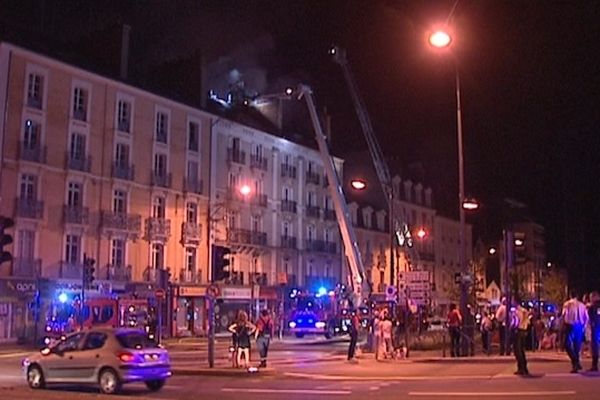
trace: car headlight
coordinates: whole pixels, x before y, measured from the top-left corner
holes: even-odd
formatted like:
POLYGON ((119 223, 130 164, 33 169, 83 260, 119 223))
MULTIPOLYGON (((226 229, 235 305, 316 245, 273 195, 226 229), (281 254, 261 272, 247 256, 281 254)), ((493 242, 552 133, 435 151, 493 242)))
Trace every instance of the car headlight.
POLYGON ((292 321, 290 322, 289 323, 289 327, 292 328, 292 329, 296 327, 296 322, 292 321))
POLYGON ((325 322, 321 321, 317 322, 316 321, 315 326, 316 328, 321 329, 325 328, 326 325, 325 322))

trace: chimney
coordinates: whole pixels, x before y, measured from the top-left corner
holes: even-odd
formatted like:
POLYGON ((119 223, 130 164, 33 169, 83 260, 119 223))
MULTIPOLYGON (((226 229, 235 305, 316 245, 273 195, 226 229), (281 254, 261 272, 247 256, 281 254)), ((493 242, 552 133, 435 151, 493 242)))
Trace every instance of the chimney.
POLYGON ((130 36, 130 32, 131 28, 128 24, 123 25, 122 36, 121 52, 120 67, 120 78, 123 80, 127 80, 128 76, 128 62, 129 54, 130 36))

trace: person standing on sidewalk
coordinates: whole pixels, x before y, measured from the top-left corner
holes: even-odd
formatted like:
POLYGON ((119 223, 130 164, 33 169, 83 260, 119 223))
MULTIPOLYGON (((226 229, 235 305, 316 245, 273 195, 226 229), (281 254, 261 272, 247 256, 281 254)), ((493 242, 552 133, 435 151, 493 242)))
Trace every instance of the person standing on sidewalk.
POLYGON ((483 314, 483 318, 482 318, 480 327, 481 331, 482 345, 483 349, 487 355, 491 355, 491 339, 493 327, 493 322, 487 310, 485 310, 483 314))
POLYGON ((528 310, 522 306, 519 298, 515 298, 513 305, 514 311, 511 310, 512 314, 511 323, 511 327, 515 328, 514 337, 514 353, 517 363, 517 368, 516 375, 529 375, 529 372, 527 368, 527 363, 525 349, 530 321, 530 315, 528 310))
POLYGON ((577 293, 573 292, 570 299, 564 303, 562 313, 564 323, 565 335, 565 342, 564 347, 571 361, 572 367, 571 373, 576 373, 582 369, 580 361, 580 355, 584 332, 585 327, 588 321, 588 311, 583 303, 578 300, 577 293))
POLYGON ((358 315, 358 310, 352 310, 349 329, 350 338, 350 342, 348 350, 347 362, 356 363, 359 361, 355 358, 355 354, 358 337, 358 334, 360 326, 360 321, 358 315))
POLYGON ((389 358, 387 357, 393 358, 394 353, 393 338, 393 324, 389 315, 386 313, 382 322, 381 323, 381 332, 383 342, 384 354, 384 358, 389 358))
POLYGON ((597 291, 591 292, 590 298, 591 304, 588 310, 589 322, 591 330, 591 335, 590 339, 592 359, 592 365, 589 371, 592 372, 597 372, 598 370, 599 351, 600 341, 600 295, 597 291))
POLYGON ((461 331, 460 331, 463 320, 462 316, 460 312, 457 308, 456 304, 451 303, 449 307, 449 312, 447 316, 447 324, 450 337, 451 341, 451 357, 456 357, 460 356, 460 341, 461 331))
POLYGON ((237 366, 242 367, 242 357, 244 360, 243 366, 247 368, 250 361, 250 338, 256 327, 248 320, 248 315, 244 310, 239 311, 237 321, 228 328, 229 332, 236 334, 237 338, 237 366))
MULTIPOLYGON (((375 360, 379 360, 381 355, 383 346, 382 343, 382 335, 381 324, 382 320, 380 317, 380 311, 375 311, 372 327, 372 331, 374 339, 374 346, 375 360)), ((385 315, 385 310, 381 310, 381 316, 385 315)))
POLYGON ((260 357, 260 363, 259 367, 264 368, 267 366, 267 359, 268 351, 270 343, 270 339, 274 336, 274 324, 269 312, 267 309, 262 310, 256 325, 255 337, 260 357))
POLYGON ((499 335, 500 355, 510 355, 511 351, 511 345, 513 341, 511 337, 510 338, 511 332, 510 327, 506 327, 506 314, 507 310, 506 299, 504 296, 501 304, 496 311, 495 318, 497 322, 499 329, 499 335))

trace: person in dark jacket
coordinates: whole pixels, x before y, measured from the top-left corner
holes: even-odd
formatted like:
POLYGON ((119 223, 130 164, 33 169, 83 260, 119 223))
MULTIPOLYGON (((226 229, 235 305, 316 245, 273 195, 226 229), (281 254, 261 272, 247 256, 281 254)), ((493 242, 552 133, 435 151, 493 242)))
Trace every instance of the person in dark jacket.
POLYGON ((255 336, 260 356, 260 367, 263 368, 267 366, 267 358, 270 340, 274 335, 274 324, 272 319, 268 310, 262 310, 258 320, 257 319, 256 327, 255 336))
POLYGON ((355 357, 355 353, 360 325, 360 320, 358 316, 358 310, 354 310, 351 315, 349 330, 350 336, 350 342, 348 350, 348 354, 347 358, 348 362, 355 363, 358 361, 355 357))
POLYGON ((593 291, 590 296, 591 304, 588 310, 589 319, 589 323, 591 328, 591 338, 590 336, 592 359, 592 365, 589 371, 598 371, 599 350, 600 342, 600 295, 597 291, 593 291))

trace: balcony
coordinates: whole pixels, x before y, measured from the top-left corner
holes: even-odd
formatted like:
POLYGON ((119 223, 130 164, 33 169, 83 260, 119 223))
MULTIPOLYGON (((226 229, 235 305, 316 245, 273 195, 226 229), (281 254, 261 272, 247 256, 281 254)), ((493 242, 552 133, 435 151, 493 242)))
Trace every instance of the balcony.
POLYGON ((267 242, 267 233, 263 232, 254 231, 241 229, 230 229, 228 232, 228 241, 237 243, 262 246, 266 246, 267 242))
POLYGON ((336 214, 334 210, 328 209, 324 209, 323 212, 324 219, 327 220, 335 221, 336 219, 336 214))
POLYGON ((46 163, 47 150, 47 146, 42 146, 38 143, 32 144, 21 141, 19 143, 19 155, 20 159, 33 162, 44 164, 46 163))
POLYGON ((228 187, 227 190, 226 196, 227 200, 232 200, 240 202, 244 202, 250 197, 248 196, 244 196, 237 187, 228 187))
POLYGON ((306 182, 307 184, 310 183, 317 185, 321 184, 320 183, 320 178, 321 178, 319 174, 313 171, 306 171, 306 182))
POLYGON ((33 199, 25 198, 16 198, 16 213, 17 217, 33 219, 43 219, 44 202, 33 199))
POLYGON ((185 246, 186 245, 199 245, 201 238, 201 230, 202 226, 199 224, 191 222, 182 222, 181 244, 185 246))
POLYGON ((253 273, 252 276, 252 283, 256 285, 263 286, 268 286, 268 278, 266 273, 253 273))
POLYGON ((117 265, 107 264, 104 272, 100 277, 101 279, 105 278, 110 281, 125 282, 130 282, 132 278, 132 266, 130 265, 125 266, 121 265, 117 265))
POLYGON ((132 165, 125 163, 117 162, 113 162, 112 169, 112 177, 125 180, 133 181, 135 177, 134 169, 134 165, 132 165))
POLYGON ((89 216, 89 209, 86 207, 65 205, 63 207, 64 219, 64 223, 69 224, 75 224, 84 225, 88 224, 89 216))
POLYGON ((182 283, 195 284, 199 284, 200 282, 200 274, 195 270, 189 270, 185 269, 180 271, 179 281, 182 283))
POLYGON ((315 252, 324 252, 325 250, 325 242, 324 242, 320 240, 315 240, 307 239, 305 242, 305 250, 315 252))
POLYGON ((328 253, 335 254, 337 253, 337 245, 335 242, 331 242, 325 241, 324 244, 324 251, 328 253))
POLYGON ((171 182, 172 174, 164 171, 154 170, 152 170, 151 175, 151 185, 166 188, 171 188, 171 182))
POLYGON ((255 205, 257 205, 261 207, 267 207, 268 202, 268 198, 266 194, 259 193, 257 194, 252 195, 251 199, 251 203, 255 205))
POLYGON ((41 276, 41 259, 33 259, 15 258, 12 265, 12 275, 15 277, 23 277, 36 278, 41 276))
POLYGON ((310 205, 306 207, 306 216, 312 218, 320 218, 320 208, 315 206, 310 206, 310 205))
POLYGON ((83 263, 73 263, 61 262, 60 266, 59 277, 63 279, 76 279, 81 280, 83 275, 83 263))
POLYGON ((267 171, 268 167, 268 162, 266 157, 263 157, 255 154, 251 154, 250 161, 250 167, 252 168, 259 169, 265 171, 267 171))
POLYGON ((74 110, 73 111, 73 119, 85 122, 87 119, 87 113, 85 109, 83 108, 78 108, 74 110))
POLYGON ((243 271, 232 271, 230 275, 230 277, 226 282, 233 285, 244 285, 245 283, 245 275, 243 271))
POLYGON ((155 283, 158 287, 165 288, 167 287, 168 281, 170 274, 170 267, 159 268, 148 266, 143 273, 143 280, 151 283, 155 283))
POLYGON ((290 286, 297 286, 298 284, 298 280, 297 275, 287 273, 287 285, 290 286))
POLYGON ((201 180, 196 177, 190 178, 191 177, 188 177, 184 178, 183 183, 184 192, 192 193, 197 194, 202 194, 203 190, 203 184, 202 180, 201 180))
POLYGON ((150 217, 145 219, 145 236, 146 240, 151 241, 167 241, 170 236, 170 220, 168 219, 150 217))
POLYGON ((41 110, 42 108, 42 99, 38 97, 27 97, 27 106, 33 108, 41 110))
POLYGON ((294 165, 287 164, 283 163, 285 164, 281 164, 281 177, 283 178, 287 177, 289 178, 296 179, 297 175, 297 169, 294 165))
POLYGON ((137 214, 133 214, 119 213, 107 211, 101 211, 101 227, 105 233, 110 234, 113 232, 118 233, 126 233, 133 239, 138 238, 141 228, 141 215, 137 214))
POLYGON ((282 235, 280 244, 282 248, 293 249, 297 249, 297 241, 296 237, 282 235))
POLYGON ((297 213, 297 203, 296 201, 288 200, 282 200, 281 203, 281 211, 284 212, 293 213, 297 213))
POLYGON ((245 154, 245 152, 238 149, 231 148, 227 148, 227 160, 230 164, 232 162, 245 165, 246 152, 245 154))
POLYGON ((70 152, 66 152, 66 165, 67 169, 79 171, 84 172, 91 172, 91 157, 84 155, 80 155, 70 152))

